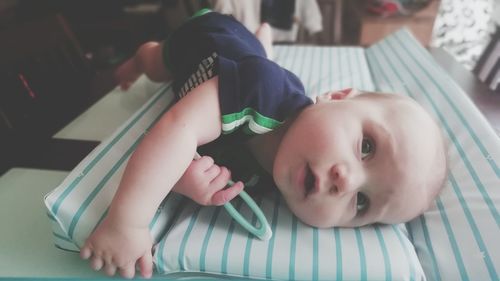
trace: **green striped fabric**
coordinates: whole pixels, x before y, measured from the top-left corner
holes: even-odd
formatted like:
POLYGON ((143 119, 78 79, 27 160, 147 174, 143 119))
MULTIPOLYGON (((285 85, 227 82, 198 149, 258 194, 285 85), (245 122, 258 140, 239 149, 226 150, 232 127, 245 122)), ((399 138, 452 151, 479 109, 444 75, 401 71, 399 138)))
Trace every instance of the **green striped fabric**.
POLYGON ((241 124, 245 124, 244 130, 249 134, 263 134, 271 131, 282 123, 282 122, 273 119, 262 115, 256 111, 252 108, 246 108, 239 112, 225 115, 222 116, 222 128, 223 134, 229 134, 238 129, 241 124))
MULTIPOLYGON (((406 30, 401 30, 368 49, 349 47, 276 46, 276 61, 299 76, 307 92, 312 98, 331 89, 357 88, 362 90, 394 92, 411 96, 430 111, 442 125, 445 135, 449 141, 450 175, 444 190, 430 211, 407 224, 399 225, 379 225, 350 229, 346 228, 318 229, 304 225, 290 213, 279 193, 256 199, 271 225, 274 235, 270 241, 260 241, 245 231, 231 219, 223 209, 214 207, 201 207, 178 195, 171 194, 164 200, 151 224, 151 229, 156 241, 154 260, 158 274, 193 277, 214 276, 245 277, 262 279, 321 280, 497 280, 500 267, 499 219, 498 210, 500 203, 500 174, 497 164, 500 158, 500 140, 467 97, 406 30)), ((67 250, 76 251, 106 213, 129 156, 143 136, 173 101, 173 93, 167 84, 107 140, 100 145, 75 168, 60 186, 47 195, 45 199, 56 247, 67 250)), ((252 220, 249 210, 237 199, 234 206, 252 220)), ((252 116, 250 109, 241 116, 252 116)))
MULTIPOLYGON (((196 272, 265 279, 310 280, 368 280, 423 280, 424 276, 411 242, 407 238, 404 226, 377 226, 352 229, 317 229, 304 225, 292 215, 279 194, 256 200, 267 215, 274 234, 270 241, 260 241, 245 231, 230 218, 227 213, 216 207, 201 207, 191 202, 184 208, 163 240, 157 245, 155 257, 158 271, 162 274, 181 272, 196 272)), ((250 218, 250 211, 245 207, 238 208, 246 216, 250 218)))

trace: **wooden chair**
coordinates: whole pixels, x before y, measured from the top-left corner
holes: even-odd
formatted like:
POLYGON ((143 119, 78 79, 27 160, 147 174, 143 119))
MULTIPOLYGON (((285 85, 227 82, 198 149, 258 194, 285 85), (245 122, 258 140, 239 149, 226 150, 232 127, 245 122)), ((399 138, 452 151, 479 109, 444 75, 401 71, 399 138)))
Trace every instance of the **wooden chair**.
POLYGON ((55 15, 23 24, 6 30, 0 30, 0 163, 0 175, 5 168, 30 157, 31 154, 39 151, 51 136, 85 109, 88 105, 88 97, 90 82, 93 72, 66 20, 60 15, 55 15))

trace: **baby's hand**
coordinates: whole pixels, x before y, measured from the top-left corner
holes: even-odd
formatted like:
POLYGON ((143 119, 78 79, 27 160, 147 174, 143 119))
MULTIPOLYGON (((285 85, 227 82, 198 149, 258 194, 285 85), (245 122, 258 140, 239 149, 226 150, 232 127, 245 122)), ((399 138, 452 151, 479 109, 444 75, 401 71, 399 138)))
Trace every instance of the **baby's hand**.
POLYGON ((235 197, 242 191, 244 186, 242 182, 236 182, 230 187, 224 189, 231 178, 231 173, 227 168, 216 165, 211 157, 207 156, 204 156, 199 159, 192 161, 190 165, 181 178, 175 185, 173 190, 189 197, 193 200, 202 205, 215 205, 219 206, 224 204, 231 200, 235 197))
POLYGON ((139 266, 142 276, 149 279, 152 275, 152 239, 148 227, 142 228, 132 227, 125 225, 119 225, 114 223, 106 218, 96 229, 93 233, 87 240, 85 244, 81 249, 80 254, 81 258, 90 260, 91 267, 97 271, 103 269, 107 275, 112 276, 118 271, 123 278, 133 278, 135 274, 136 264, 139 266))

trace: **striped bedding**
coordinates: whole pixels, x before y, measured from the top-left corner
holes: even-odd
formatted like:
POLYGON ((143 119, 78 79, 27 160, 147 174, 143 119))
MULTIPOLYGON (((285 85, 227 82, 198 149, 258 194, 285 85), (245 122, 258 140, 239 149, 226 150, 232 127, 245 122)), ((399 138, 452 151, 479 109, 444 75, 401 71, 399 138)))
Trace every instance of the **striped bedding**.
MULTIPOLYGON (((445 189, 428 212, 407 224, 395 225, 377 225, 351 229, 345 228, 319 229, 305 226, 290 213, 280 196, 276 193, 256 200, 264 211, 274 233, 271 241, 256 240, 233 222, 223 209, 214 207, 201 207, 176 194, 169 195, 161 205, 151 224, 151 230, 157 242, 154 258, 157 274, 169 274, 173 276, 212 276, 247 277, 260 279, 343 280, 499 280, 500 260, 499 226, 500 184, 497 162, 500 158, 500 140, 468 98, 406 30, 402 30, 367 49, 348 47, 276 46, 276 61, 299 76, 303 82, 307 93, 312 97, 332 89, 341 89, 350 87, 409 95, 429 110, 441 124, 449 143, 450 174, 445 189)), ((128 158, 142 137, 174 100, 169 84, 165 85, 132 117, 82 161, 59 186, 46 196, 45 201, 52 226, 56 247, 74 252, 104 216, 121 177, 128 158)), ((250 218, 250 211, 237 200, 234 205, 250 218)))

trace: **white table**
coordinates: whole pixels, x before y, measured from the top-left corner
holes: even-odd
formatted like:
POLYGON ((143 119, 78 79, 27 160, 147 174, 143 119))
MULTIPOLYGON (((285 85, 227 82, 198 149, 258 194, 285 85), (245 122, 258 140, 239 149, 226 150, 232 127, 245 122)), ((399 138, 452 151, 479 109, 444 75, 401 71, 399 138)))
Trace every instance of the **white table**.
POLYGON ((53 136, 54 138, 83 140, 94 141, 102 141, 111 133, 122 124, 148 100, 162 84, 150 81, 145 76, 141 76, 132 86, 129 90, 123 91, 117 87, 107 94, 91 107, 76 118, 53 136))

